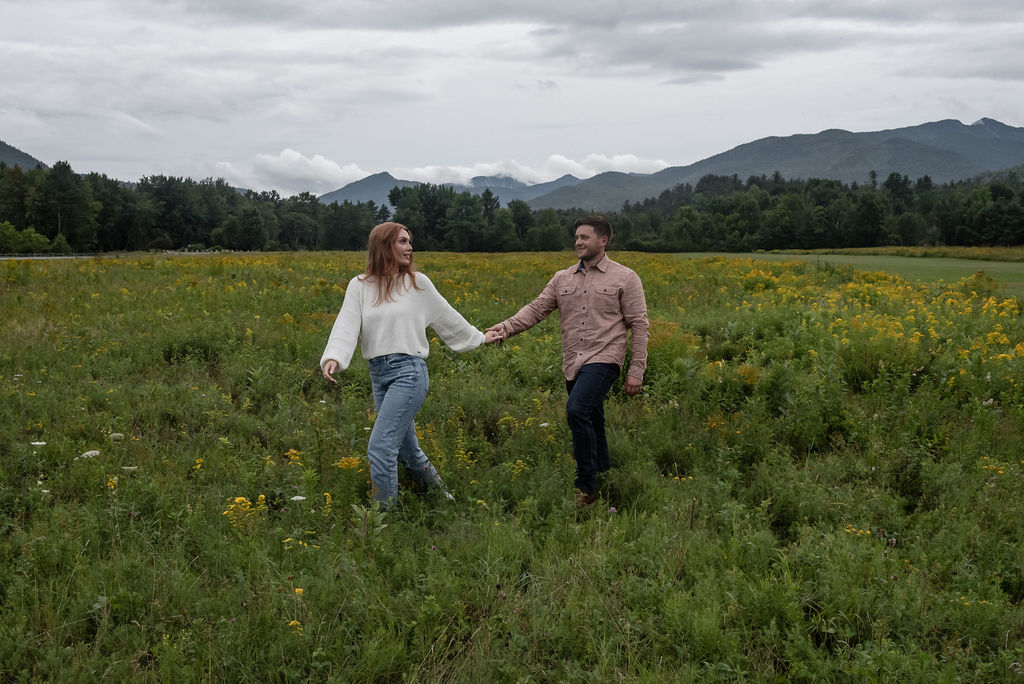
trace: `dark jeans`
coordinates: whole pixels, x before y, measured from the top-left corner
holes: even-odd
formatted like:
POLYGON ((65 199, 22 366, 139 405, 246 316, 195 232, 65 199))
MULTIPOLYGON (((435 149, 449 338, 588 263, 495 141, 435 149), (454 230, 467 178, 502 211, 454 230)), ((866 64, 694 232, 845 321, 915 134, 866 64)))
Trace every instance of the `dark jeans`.
POLYGON ((604 400, 620 372, 617 364, 596 363, 583 365, 576 379, 565 381, 569 395, 566 407, 567 420, 573 436, 574 454, 577 465, 575 485, 581 492, 592 493, 596 492, 596 474, 610 469, 610 455, 605 433, 604 400))

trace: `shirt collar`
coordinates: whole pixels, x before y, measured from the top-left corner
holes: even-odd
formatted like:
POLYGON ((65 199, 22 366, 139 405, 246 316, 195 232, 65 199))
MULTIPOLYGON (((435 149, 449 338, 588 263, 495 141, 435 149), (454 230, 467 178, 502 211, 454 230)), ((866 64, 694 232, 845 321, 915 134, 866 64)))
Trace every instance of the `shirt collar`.
MULTIPOLYGON (((593 267, 602 272, 606 272, 609 260, 607 253, 605 253, 602 258, 598 263, 593 267)), ((586 269, 582 260, 580 260, 575 271, 576 272, 585 272, 586 269)))

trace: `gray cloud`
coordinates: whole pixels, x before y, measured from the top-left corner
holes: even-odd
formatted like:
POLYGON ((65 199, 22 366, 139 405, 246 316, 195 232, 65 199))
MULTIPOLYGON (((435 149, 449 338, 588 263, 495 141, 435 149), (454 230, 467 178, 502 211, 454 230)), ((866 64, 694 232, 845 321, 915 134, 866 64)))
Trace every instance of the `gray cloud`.
MULTIPOLYGON (((176 7, 198 22, 212 18, 234 22, 322 28, 356 27, 383 30, 417 31, 432 28, 504 23, 545 26, 624 28, 633 25, 661 25, 667 22, 753 24, 797 18, 813 21, 836 20, 891 23, 917 23, 934 20, 960 24, 987 23, 1020 19, 1024 10, 1015 0, 984 0, 968 3, 957 0, 908 0, 898 3, 876 1, 852 2, 845 0, 735 0, 727 3, 716 0, 693 0, 683 3, 673 0, 633 0, 629 2, 585 2, 574 0, 552 3, 548 0, 501 0, 484 3, 474 0, 452 0, 427 4, 416 0, 352 0, 314 3, 271 0, 223 0, 213 3, 202 0, 178 0, 162 5, 176 7)), ((123 0, 117 4, 125 11, 144 15, 150 11, 149 3, 123 0)))
MULTIPOLYGON (((563 72, 592 76, 608 74, 651 77, 654 82, 684 84, 716 81, 733 72, 756 69, 773 60, 796 54, 817 54, 862 45, 885 46, 888 41, 929 43, 929 38, 915 29, 928 26, 936 32, 988 29, 998 34, 1024 21, 1024 6, 1010 0, 983 0, 978 2, 910 0, 902 3, 805 0, 769 2, 746 0, 724 3, 712 0, 682 3, 657 0, 593 3, 540 1, 482 3, 468 0, 433 3, 405 0, 307 3, 264 0, 212 3, 196 0, 178 0, 184 23, 201 25, 209 20, 218 26, 228 23, 314 31, 351 30, 416 32, 502 24, 522 26, 522 41, 481 57, 514 60, 549 59, 563 72)), ((382 45, 376 54, 323 56, 328 63, 349 59, 364 65, 378 64, 400 69, 404 57, 406 68, 441 58, 442 47, 410 54, 408 46, 382 45)), ((146 3, 122 3, 127 11, 144 15, 148 10, 146 3)), ((1000 73, 1014 71, 1003 66, 1000 73)))
POLYGON ((149 173, 235 174, 237 184, 319 188, 359 173, 407 168, 438 178, 491 169, 515 169, 537 181, 561 168, 649 171, 653 162, 686 163, 760 136, 857 125, 882 128, 953 116, 1020 116, 1022 108, 1006 83, 1024 80, 1020 35, 1024 34, 1024 6, 1017 0, 908 0, 902 3, 834 0, 647 0, 591 2, 366 0, 307 2, 260 0, 0 0, 0 138, 48 161, 69 157, 78 166, 130 179, 149 173), (703 131, 700 136, 677 136, 682 125, 703 131))

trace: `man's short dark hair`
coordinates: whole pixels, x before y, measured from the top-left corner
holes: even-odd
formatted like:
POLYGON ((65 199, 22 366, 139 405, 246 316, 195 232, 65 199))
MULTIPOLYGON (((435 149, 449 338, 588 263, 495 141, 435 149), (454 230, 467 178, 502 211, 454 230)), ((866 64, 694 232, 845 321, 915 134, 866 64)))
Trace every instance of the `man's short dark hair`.
POLYGON ((593 227, 596 235, 607 237, 610 242, 612 235, 612 228, 610 223, 603 216, 597 215, 590 215, 581 217, 575 220, 573 226, 574 230, 583 225, 589 225, 593 227))

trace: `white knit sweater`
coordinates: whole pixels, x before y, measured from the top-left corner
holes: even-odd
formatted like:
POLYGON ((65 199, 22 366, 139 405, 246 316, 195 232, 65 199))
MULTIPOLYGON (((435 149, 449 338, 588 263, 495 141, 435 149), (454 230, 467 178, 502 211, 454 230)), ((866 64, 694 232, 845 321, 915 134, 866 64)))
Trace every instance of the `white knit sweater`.
POLYGON ((336 360, 340 371, 348 368, 358 340, 363 358, 368 359, 391 353, 402 353, 426 358, 430 351, 425 329, 430 326, 446 344, 457 352, 470 351, 484 342, 484 334, 471 325, 440 294, 426 275, 416 272, 415 276, 418 290, 408 286, 398 288, 392 300, 377 304, 377 289, 374 280, 361 280, 358 276, 350 279, 341 308, 320 361, 321 368, 329 360, 336 360))

